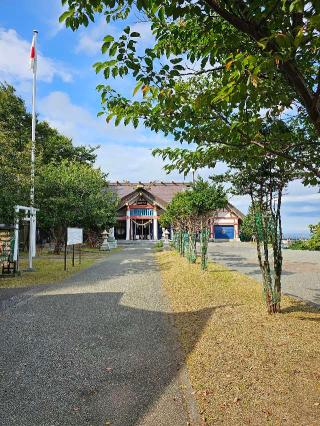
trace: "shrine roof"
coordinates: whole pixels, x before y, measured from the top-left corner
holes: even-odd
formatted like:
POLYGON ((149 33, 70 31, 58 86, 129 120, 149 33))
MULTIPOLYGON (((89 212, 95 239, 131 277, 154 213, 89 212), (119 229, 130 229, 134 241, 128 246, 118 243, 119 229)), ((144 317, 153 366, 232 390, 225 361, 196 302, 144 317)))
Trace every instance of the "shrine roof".
POLYGON ((130 194, 139 189, 143 189, 153 195, 157 199, 163 200, 165 203, 169 203, 176 193, 183 191, 190 187, 191 183, 185 182, 111 182, 109 185, 110 189, 115 192, 122 199, 126 197, 130 194))
MULTIPOLYGON (((124 181, 122 182, 119 181, 115 182, 109 182, 109 188, 116 193, 120 199, 119 208, 121 208, 131 199, 130 195, 139 190, 144 190, 152 196, 155 202, 163 208, 170 202, 176 193, 183 191, 191 187, 192 183, 190 182, 160 182, 156 181, 150 182, 132 182, 124 181)), ((242 220, 244 218, 244 214, 233 205, 229 201, 226 208, 242 220)))

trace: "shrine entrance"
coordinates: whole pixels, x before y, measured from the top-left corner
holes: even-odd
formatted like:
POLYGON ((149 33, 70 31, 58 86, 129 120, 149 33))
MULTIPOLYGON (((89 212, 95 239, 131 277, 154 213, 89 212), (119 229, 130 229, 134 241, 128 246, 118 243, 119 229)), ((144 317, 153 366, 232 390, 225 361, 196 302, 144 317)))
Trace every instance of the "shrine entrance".
POLYGON ((131 230, 132 232, 131 239, 136 240, 152 240, 153 238, 153 219, 131 219, 131 230))

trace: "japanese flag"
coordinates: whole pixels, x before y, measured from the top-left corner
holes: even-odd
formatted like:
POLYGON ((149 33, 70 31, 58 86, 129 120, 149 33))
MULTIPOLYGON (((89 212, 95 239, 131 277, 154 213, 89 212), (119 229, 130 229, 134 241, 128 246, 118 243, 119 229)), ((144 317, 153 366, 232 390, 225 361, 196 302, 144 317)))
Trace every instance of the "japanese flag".
POLYGON ((36 46, 37 32, 35 31, 33 36, 30 53, 30 67, 34 74, 35 72, 36 74, 37 66, 37 55, 36 46))

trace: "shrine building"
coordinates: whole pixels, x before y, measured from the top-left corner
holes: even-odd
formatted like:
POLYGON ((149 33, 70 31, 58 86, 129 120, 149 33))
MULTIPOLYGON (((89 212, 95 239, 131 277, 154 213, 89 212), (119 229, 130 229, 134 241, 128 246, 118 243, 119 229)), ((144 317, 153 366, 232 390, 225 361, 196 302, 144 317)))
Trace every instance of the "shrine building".
MULTIPOLYGON (((114 235, 117 240, 158 240, 162 238, 162 229, 158 220, 160 216, 166 209, 167 204, 171 201, 175 194, 189 188, 192 183, 172 182, 154 182, 144 183, 118 182, 110 183, 110 189, 117 194, 119 198, 119 202, 117 214, 117 222, 114 228, 114 235)), ((211 234, 209 238, 223 240, 239 240, 239 227, 244 216, 239 210, 229 203, 226 208, 215 213, 210 221, 211 234)), ((173 230, 169 229, 171 235, 173 230)))

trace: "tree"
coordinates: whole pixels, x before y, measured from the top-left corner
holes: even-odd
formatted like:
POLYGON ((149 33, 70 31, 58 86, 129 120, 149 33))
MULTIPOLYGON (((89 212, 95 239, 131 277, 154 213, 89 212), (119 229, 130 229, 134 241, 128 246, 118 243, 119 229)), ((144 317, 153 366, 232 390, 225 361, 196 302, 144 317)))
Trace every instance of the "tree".
POLYGON ((73 30, 94 20, 97 13, 103 13, 107 20, 127 20, 137 10, 143 13, 151 26, 156 41, 141 54, 137 47, 140 34, 127 27, 116 41, 112 35, 106 35, 101 51, 108 56, 107 60, 95 64, 96 72, 103 71, 106 78, 118 78, 130 73, 138 81, 134 92, 142 91, 144 97, 136 102, 119 95, 109 86, 100 85, 103 107, 109 119, 114 118, 117 125, 123 118, 125 124, 132 122, 136 127, 141 119, 147 127, 174 134, 176 139, 200 143, 220 148, 227 145, 241 150, 251 145, 259 147, 261 154, 271 154, 290 161, 303 172, 309 171, 308 179, 315 183, 315 176, 319 180, 320 87, 319 80, 320 51, 319 46, 320 9, 316 2, 300 0, 243 1, 233 0, 226 2, 212 0, 191 2, 150 0, 145 1, 101 0, 91 1, 63 0, 70 8, 61 17, 73 30), (295 136, 286 140, 265 142, 262 127, 262 110, 267 115, 287 120, 289 127, 293 118, 300 121, 300 129, 295 136), (250 117, 248 129, 242 125, 247 123, 246 117, 250 117), (288 118, 282 112, 291 108, 288 118))
MULTIPOLYGON (((261 158, 255 146, 250 149, 240 150, 236 153, 227 146, 223 151, 209 146, 206 150, 205 145, 193 151, 182 149, 174 149, 168 148, 163 150, 159 149, 154 151, 171 162, 165 167, 169 171, 176 168, 181 172, 190 172, 190 164, 196 168, 205 166, 212 167, 219 158, 223 158, 230 168, 230 172, 215 178, 218 182, 230 182, 233 186, 233 191, 239 195, 250 195, 252 203, 252 208, 254 232, 253 233, 256 237, 258 261, 262 272, 264 292, 267 303, 268 311, 271 313, 280 311, 281 291, 282 257, 281 248, 282 237, 281 214, 281 202, 284 189, 290 181, 300 176, 300 171, 295 168, 292 163, 276 156, 270 155, 261 158), (269 242, 273 248, 272 253, 275 273, 273 278, 271 271, 270 256, 268 246, 269 242)), ((267 141, 275 139, 281 140, 290 136, 290 130, 280 121, 273 121, 261 129, 267 141)))
POLYGON ((309 225, 311 236, 309 240, 298 240, 291 243, 289 247, 290 249, 299 250, 313 250, 320 251, 320 223, 319 223, 315 225, 309 225))
POLYGON ((209 221, 214 215, 216 211, 226 206, 227 202, 226 193, 221 185, 212 184, 199 178, 193 184, 191 189, 176 194, 168 205, 165 213, 160 218, 160 223, 165 226, 173 225, 176 235, 176 246, 181 254, 187 255, 189 261, 194 263, 196 260, 196 234, 200 232, 201 238, 201 260, 202 268, 206 270, 207 264, 207 246, 209 235, 208 227, 209 221))
POLYGON ((243 164, 240 160, 237 166, 227 177, 233 186, 233 191, 239 195, 249 195, 251 199, 251 214, 254 219, 254 234, 256 238, 256 243, 258 259, 263 281, 263 287, 268 313, 275 313, 280 312, 281 294, 282 258, 282 230, 281 211, 282 197, 287 184, 291 181, 294 176, 294 172, 287 164, 271 158, 267 158, 262 162, 256 163, 247 160, 243 164), (270 259, 271 255, 273 259, 273 274, 270 259), (270 253, 269 244, 272 246, 272 254, 270 253))
POLYGON ((27 202, 30 189, 30 167, 29 169, 30 155, 28 149, 29 145, 26 145, 23 150, 18 150, 15 148, 14 141, 9 133, 5 133, 0 131, 0 215, 0 223, 12 224, 14 219, 14 207, 18 204, 23 205, 27 202))
POLYGON ((308 242, 308 246, 310 250, 320 250, 320 221, 318 224, 314 225, 309 225, 311 236, 310 240, 308 242))
MULTIPOLYGON (((26 106, 22 98, 17 95, 14 87, 5 83, 0 83, 0 131, 10 136, 12 146, 17 150, 23 150, 30 143, 31 135, 31 127, 32 119, 31 114, 27 111, 26 106)), ((90 163, 94 163, 96 156, 94 152, 96 148, 81 146, 74 146, 71 138, 66 137, 53 128, 46 121, 37 121, 36 126, 36 149, 37 157, 40 157, 42 162, 46 164, 52 161, 59 162, 64 159, 90 163)))
POLYGON ((78 226, 87 229, 96 229, 101 231, 114 225, 115 224, 117 200, 114 194, 108 190, 107 185, 106 176, 98 169, 93 169, 90 165, 77 162, 70 162, 65 160, 58 164, 50 163, 42 168, 37 180, 36 201, 40 208, 38 219, 40 227, 49 231, 53 237, 56 243, 55 252, 59 253, 64 243, 65 231, 68 226, 78 226))
MULTIPOLYGON (((24 101, 17 95, 13 86, 6 84, 0 84, 0 223, 14 223, 14 206, 18 204, 23 205, 30 205, 30 187, 31 183, 30 176, 31 128, 31 115, 27 111, 24 101)), ((53 162, 57 164, 64 160, 75 161, 92 165, 96 159, 95 148, 80 146, 73 146, 72 140, 62 135, 45 122, 37 122, 36 131, 36 174, 41 173, 42 166, 53 162)))
POLYGON ((242 221, 240 230, 239 235, 241 241, 252 241, 253 237, 257 238, 256 237, 256 236, 255 215, 253 210, 253 206, 250 206, 249 209, 248 213, 244 218, 242 221))

